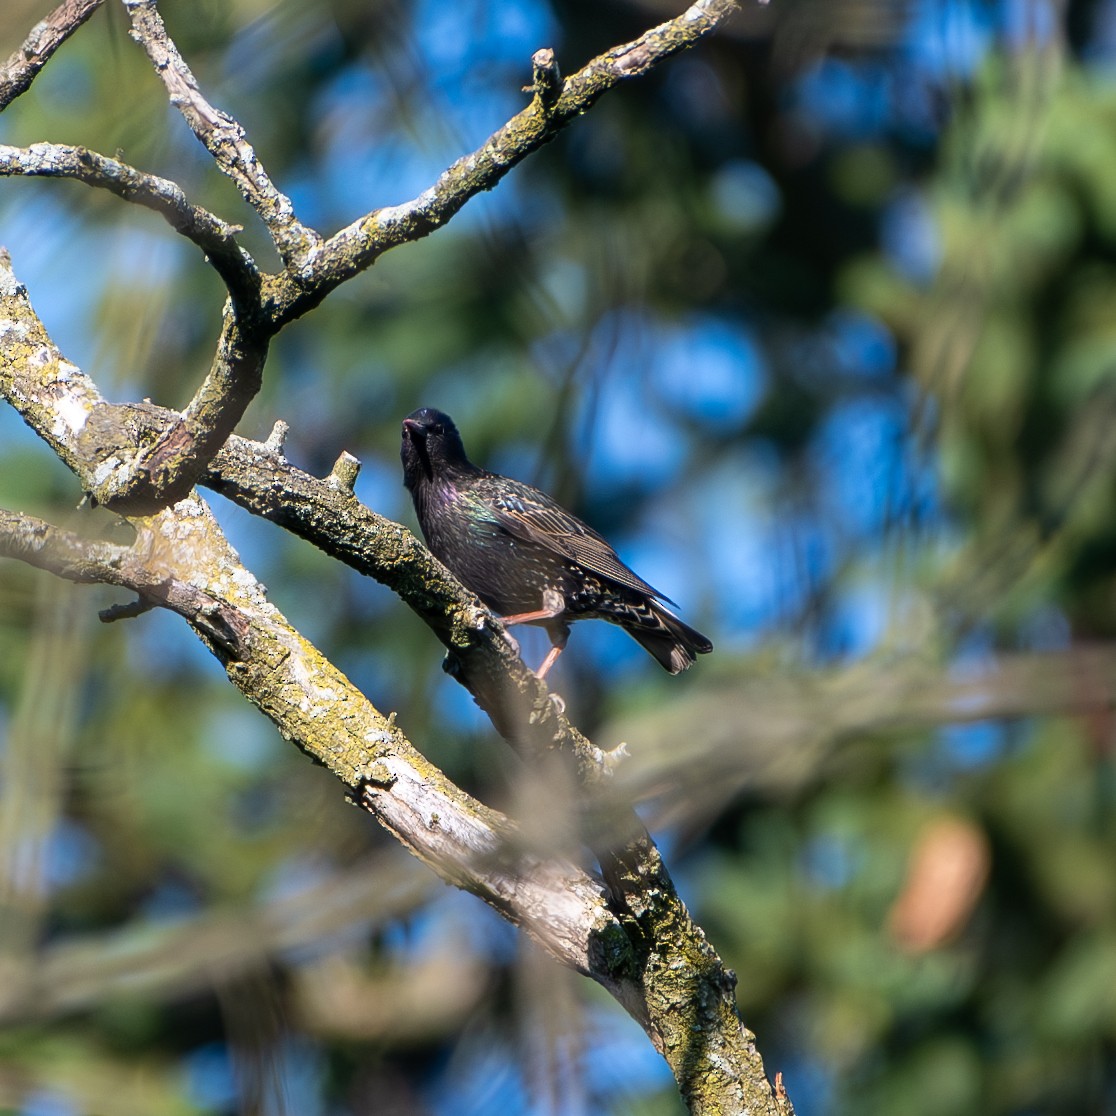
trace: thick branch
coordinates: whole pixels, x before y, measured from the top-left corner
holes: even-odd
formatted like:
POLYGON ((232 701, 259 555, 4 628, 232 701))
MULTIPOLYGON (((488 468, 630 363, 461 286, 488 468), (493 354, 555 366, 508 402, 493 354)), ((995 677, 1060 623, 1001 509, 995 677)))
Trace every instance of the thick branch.
POLYGON ((289 198, 276 187, 246 137, 243 127, 232 117, 211 105, 202 94, 192 72, 167 32, 154 0, 122 0, 132 22, 132 37, 143 46, 167 90, 171 103, 177 107, 195 135, 210 153, 219 169, 233 181, 242 195, 263 220, 286 266, 298 274, 308 265, 322 239, 298 220, 289 198))
MULTIPOLYGON (((232 579, 214 579, 213 568, 236 564, 211 538, 206 561, 192 568, 183 553, 194 530, 207 533, 208 513, 198 501, 186 500, 141 525, 141 540, 149 550, 136 573, 136 549, 93 554, 43 525, 10 524, 14 548, 28 561, 61 561, 58 572, 83 579, 100 574, 184 615, 228 669, 230 677, 283 731, 352 786, 365 806, 443 876, 471 889, 537 936, 561 959, 604 983, 644 1026, 668 1060, 695 1112, 750 1107, 759 1113, 790 1110, 772 1095, 753 1043, 735 1011, 733 979, 687 914, 652 842, 633 815, 624 821, 624 844, 601 855, 620 922, 607 913, 596 882, 561 861, 514 851, 506 820, 461 807, 449 786, 372 707, 362 733, 360 696, 291 631, 240 566, 232 579), (321 716, 322 708, 336 710, 339 697, 346 704, 339 721, 321 716)), ((26 397, 17 371, 0 382, 25 416, 73 465, 85 482, 134 515, 193 475, 189 466, 222 443, 257 387, 268 335, 389 248, 435 229, 619 81, 639 74, 712 30, 735 6, 727 0, 706 0, 636 41, 604 54, 564 84, 549 64, 533 103, 472 156, 458 161, 431 190, 405 206, 379 211, 334 237, 324 252, 267 177, 235 121, 209 106, 164 29, 152 0, 125 0, 134 29, 190 125, 265 220, 289 268, 276 283, 266 325, 228 313, 213 371, 186 414, 161 423, 150 406, 109 406, 52 347, 12 278, 6 293, 20 344, 9 365, 18 366, 27 339, 48 374, 22 373, 33 389, 26 397), (134 477, 142 471, 152 482, 137 489, 134 477)), ((466 601, 485 650, 457 661, 484 664, 478 676, 507 679, 508 649, 492 637, 491 620, 466 601)), ((510 722, 553 713, 538 682, 530 695, 515 687, 516 699, 493 714, 510 722)), ((437 623, 457 638, 453 606, 442 602, 437 623)), ((344 470, 333 490, 345 493, 344 470)), ((578 748, 571 728, 557 727, 578 748)))
POLYGON ((273 443, 257 443, 233 435, 215 459, 201 482, 243 507, 287 529, 360 572, 388 586, 425 621, 449 652, 451 673, 468 688, 504 738, 530 758, 555 749, 575 758, 580 783, 590 786, 610 773, 609 759, 570 724, 549 696, 546 685, 523 663, 495 617, 408 530, 359 503, 347 484, 315 477, 293 466, 273 443))
POLYGON ((227 306, 214 364, 193 405, 183 414, 162 410, 165 421, 158 425, 140 421, 144 408, 106 403, 91 380, 59 352, 32 308, 25 288, 15 278, 8 255, 0 249, 0 391, 77 475, 83 486, 99 503, 125 514, 151 514, 171 498, 189 494, 201 470, 223 442, 258 387, 266 350, 266 337, 243 330, 240 318, 227 306))
POLYGON ((221 331, 209 371, 183 413, 183 423, 191 438, 166 463, 166 472, 163 476, 164 484, 172 483, 174 477, 182 475, 196 483, 205 467, 231 434, 260 388, 271 335, 269 324, 258 314, 258 302, 254 303, 250 314, 241 313, 230 301, 224 308, 221 331))
POLYGON ((44 19, 35 25, 21 47, 11 55, 0 70, 0 111, 28 89, 38 73, 58 49, 102 4, 104 0, 65 0, 44 19))
POLYGON ((471 891, 538 940, 560 962, 600 982, 639 1020, 673 1069, 695 1112, 723 1110, 728 1097, 736 1108, 771 1114, 791 1111, 772 1094, 751 1034, 739 1022, 733 994, 735 979, 690 920, 652 843, 631 842, 609 866, 612 905, 599 882, 559 856, 542 857, 520 846, 514 825, 457 789, 410 744, 392 718, 385 717, 285 621, 229 547, 204 504, 192 497, 150 518, 135 520, 139 538, 131 548, 88 541, 30 517, 0 511, 0 553, 78 581, 98 580, 128 588, 182 615, 224 665, 231 681, 278 726, 282 734, 332 771, 379 821, 447 881, 471 891), (618 916, 611 907, 622 898, 618 916))
POLYGON ((414 749, 392 717, 385 717, 338 671, 285 621, 228 545, 205 505, 196 496, 149 518, 134 521, 139 535, 132 548, 90 541, 31 517, 0 510, 0 556, 15 558, 68 579, 122 586, 183 616, 225 666, 230 680, 278 726, 280 732, 338 777, 369 812, 446 881, 473 892, 534 937, 562 963, 598 980, 622 1000, 633 998, 620 971, 626 937, 607 907, 601 884, 569 862, 556 857, 544 859, 519 848, 513 823, 466 795, 414 749))
MULTIPOLYGON (((507 822, 461 807, 456 791, 364 698, 262 600, 262 592, 221 538, 191 564, 191 539, 199 524, 212 522, 200 501, 188 499, 149 520, 140 520, 151 556, 138 572, 130 566, 137 549, 89 555, 75 540, 56 535, 57 550, 42 541, 55 529, 24 523, 12 527, 11 552, 53 569, 40 555, 63 555, 58 572, 127 586, 186 617, 227 668, 230 679, 292 739, 360 793, 362 804, 444 877, 471 890, 540 939, 557 957, 606 985, 645 1029, 671 1065, 694 1112, 729 1097, 741 1107, 747 1097, 759 1113, 789 1112, 789 1106, 773 1096, 750 1032, 742 1026, 733 997, 733 980, 682 903, 652 841, 629 808, 615 811, 620 837, 593 841, 609 884, 611 913, 603 924, 604 897, 597 884, 562 861, 509 851, 507 822), (256 639, 274 623, 282 629, 270 639, 256 639), (569 904, 555 909, 555 895, 569 904)), ((22 327, 36 343, 30 352, 20 344, 0 346, 0 386, 25 417, 82 476, 94 480, 117 461, 173 438, 177 416, 152 405, 106 405, 80 369, 51 363, 52 346, 19 289, 7 293, 18 315, 7 332, 15 339, 22 327)), ((324 486, 331 493, 347 496, 351 469, 341 469, 324 486)), ((441 627, 453 629, 455 604, 442 603, 441 627)), ((465 594, 466 609, 479 629, 489 623, 465 594)), ((406 566, 404 554, 388 547, 381 558, 406 566)), ((525 712, 528 726, 533 714, 519 706, 500 711, 507 718, 525 712)), ((426 554, 413 537, 401 550, 426 554)), ((5 297, 5 272, 0 267, 0 310, 5 297)), ((261 447, 267 457, 276 458, 277 444, 261 447)))
MULTIPOLYGON (((262 445, 233 437, 215 460, 204 482, 246 508, 293 531, 344 562, 388 585, 426 621, 453 655, 455 676, 467 686, 504 737, 534 758, 549 748, 574 757, 582 786, 596 789, 585 804, 591 843, 604 871, 612 905, 634 946, 631 972, 639 972, 640 998, 625 1003, 672 1066, 683 1094, 695 1111, 702 1111, 707 1098, 731 1096, 757 1105, 774 1104, 751 1033, 743 1027, 734 1000, 735 979, 706 940, 682 902, 656 846, 629 805, 607 791, 608 760, 548 701, 546 688, 513 652, 489 612, 407 531, 359 504, 346 484, 317 479, 292 467, 280 454, 281 436, 262 445)), ((780 1111, 791 1112, 788 1100, 780 1111)))

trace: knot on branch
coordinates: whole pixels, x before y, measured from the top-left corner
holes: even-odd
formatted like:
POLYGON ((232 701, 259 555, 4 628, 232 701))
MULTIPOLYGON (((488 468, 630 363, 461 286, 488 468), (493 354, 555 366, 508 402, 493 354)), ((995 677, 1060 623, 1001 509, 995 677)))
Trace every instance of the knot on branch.
POLYGON ((281 460, 284 459, 284 446, 290 430, 289 425, 284 420, 278 419, 275 423, 264 444, 268 451, 281 460))
POLYGON ((360 468, 360 461, 354 456, 344 450, 337 460, 327 478, 327 482, 335 489, 349 493, 353 493, 360 468))
POLYGON ((562 90, 562 80, 554 50, 550 48, 541 48, 532 55, 532 84, 523 88, 523 92, 533 92, 545 112, 551 109, 557 102, 562 90))
POLYGON ((89 473, 88 493, 99 504, 121 514, 136 516, 153 514, 185 497, 197 482, 207 462, 197 460, 194 452, 196 439, 189 423, 179 413, 148 403, 102 404, 93 409, 79 436, 79 452, 86 461, 95 462, 89 473))

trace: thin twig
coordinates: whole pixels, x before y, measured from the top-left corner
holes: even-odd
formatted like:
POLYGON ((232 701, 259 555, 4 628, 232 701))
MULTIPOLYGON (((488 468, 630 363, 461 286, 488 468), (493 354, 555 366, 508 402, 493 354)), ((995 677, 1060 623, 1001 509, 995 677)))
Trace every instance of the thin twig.
POLYGON ((81 146, 37 143, 25 148, 0 145, 0 176, 38 176, 67 178, 110 191, 119 197, 157 212, 178 232, 198 246, 209 258, 237 302, 252 305, 259 301, 259 274, 253 260, 234 240, 240 226, 230 225, 206 210, 190 203, 178 183, 145 172, 81 146))
POLYGON ((34 26, 22 46, 12 54, 0 69, 0 111, 29 88, 38 73, 59 47, 100 7, 104 0, 65 0, 44 19, 34 26))
POLYGON ((247 139, 244 129, 237 120, 210 104, 203 95, 192 72, 169 35, 153 0, 122 0, 132 23, 131 36, 143 46, 166 88, 170 101, 180 112, 195 135, 210 153, 219 169, 233 180, 242 195, 263 220, 286 266, 298 276, 307 268, 321 243, 320 235, 298 221, 289 198, 276 187, 247 139))
MULTIPOLYGON (((383 253, 400 244, 418 240, 445 224, 474 196, 492 189, 513 167, 554 138, 558 132, 585 113, 604 94, 623 81, 641 76, 669 57, 688 48, 723 24, 739 8, 739 0, 699 0, 677 17, 648 30, 637 39, 604 52, 544 96, 538 93, 528 106, 499 129, 477 150, 456 160, 430 188, 408 202, 371 211, 328 239, 322 246, 310 278, 297 283, 287 279, 280 285, 271 314, 279 325, 313 309, 331 289, 372 265, 383 253)), ((557 82, 557 62, 552 67, 557 82)))

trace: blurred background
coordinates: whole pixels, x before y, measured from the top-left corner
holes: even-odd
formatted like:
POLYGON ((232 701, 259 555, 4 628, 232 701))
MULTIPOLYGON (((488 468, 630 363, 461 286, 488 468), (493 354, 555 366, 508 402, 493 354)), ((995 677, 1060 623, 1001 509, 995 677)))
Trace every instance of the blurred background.
MULTIPOLYGON (((739 980, 740 1009, 802 1116, 1116 1113, 1116 641, 1116 2, 1105 0, 775 0, 600 104, 429 239, 394 251, 273 342, 264 389, 239 429, 252 438, 287 420, 291 461, 321 475, 344 449, 363 461, 357 494, 375 510, 414 526, 397 459, 400 417, 425 404, 451 412, 475 461, 544 486, 598 528, 716 644, 716 654, 672 679, 617 628, 579 624, 552 678, 575 721, 603 748, 626 739, 633 755, 618 777, 659 839, 684 897, 739 980)), ((0 1111, 30 1116, 85 1114, 676 1114, 684 1111, 664 1062, 607 995, 557 967, 473 898, 447 888, 405 854, 236 693, 178 619, 157 614, 105 627, 95 612, 123 598, 107 588, 72 587, 12 562, 0 566, 0 1111)), ((565 73, 683 7, 663 0, 165 0, 159 8, 210 99, 236 116, 303 219, 329 234, 373 207, 407 201, 525 105, 532 51, 553 45, 565 73)), ((112 397, 184 406, 208 365, 223 291, 196 251, 152 215, 73 182, 0 182, 0 237, 56 343, 112 397)), ((488 803, 515 811, 529 803, 520 766, 461 689, 440 672, 441 648, 389 592, 211 495, 215 512, 275 603, 451 776, 488 803)), ((0 143, 78 142, 181 182, 191 199, 246 227, 245 242, 273 268, 261 229, 168 104, 118 5, 100 10, 0 119, 0 143)), ((110 532, 54 457, 7 407, 0 408, 0 505, 110 532)), ((8 0, 0 17, 0 58, 14 50, 50 3, 8 0)), ((546 637, 528 632, 524 654, 537 663, 546 637)))

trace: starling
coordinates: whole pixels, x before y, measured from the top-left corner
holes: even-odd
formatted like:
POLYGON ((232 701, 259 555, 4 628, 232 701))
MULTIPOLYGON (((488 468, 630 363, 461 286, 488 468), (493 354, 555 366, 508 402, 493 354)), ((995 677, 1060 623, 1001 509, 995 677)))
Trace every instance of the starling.
POLYGON ((601 536, 534 486, 481 469, 468 461, 458 429, 447 414, 425 407, 403 419, 401 452, 405 486, 410 490, 423 535, 431 551, 507 625, 529 623, 544 627, 553 645, 537 672, 543 678, 567 643, 570 622, 597 617, 621 626, 673 675, 691 667, 696 655, 711 652, 712 642, 671 613, 661 602, 674 603, 628 568, 601 536))

